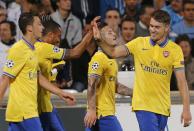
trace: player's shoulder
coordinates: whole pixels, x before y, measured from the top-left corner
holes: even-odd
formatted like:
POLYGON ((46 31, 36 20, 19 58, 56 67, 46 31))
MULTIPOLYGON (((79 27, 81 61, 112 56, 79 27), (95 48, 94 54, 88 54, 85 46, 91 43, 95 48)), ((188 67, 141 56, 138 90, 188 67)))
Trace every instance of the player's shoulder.
POLYGON ((93 57, 96 58, 105 58, 107 56, 101 51, 97 51, 94 55, 93 57))
POLYGON ((29 51, 31 50, 35 50, 30 48, 32 47, 30 47, 22 40, 17 41, 19 42, 14 43, 14 45, 9 49, 8 54, 10 56, 12 56, 16 58, 24 58, 29 56, 29 51))
POLYGON ((49 50, 54 48, 55 46, 51 44, 44 42, 36 42, 35 45, 35 49, 38 51, 45 52, 49 50))
POLYGON ((34 48, 43 48, 47 46, 49 44, 45 42, 38 42, 40 41, 36 42, 34 46, 36 47, 34 48))
POLYGON ((176 51, 174 50, 179 51, 177 50, 181 51, 181 47, 177 44, 171 40, 169 40, 168 47, 169 48, 171 48, 169 49, 176 51))
POLYGON ((142 43, 149 42, 150 37, 137 37, 127 43, 128 44, 134 43, 137 44, 142 45, 142 43))
POLYGON ((9 50, 9 52, 17 52, 17 54, 20 54, 25 52, 27 48, 27 47, 22 40, 21 40, 17 42, 13 44, 13 45, 9 50))

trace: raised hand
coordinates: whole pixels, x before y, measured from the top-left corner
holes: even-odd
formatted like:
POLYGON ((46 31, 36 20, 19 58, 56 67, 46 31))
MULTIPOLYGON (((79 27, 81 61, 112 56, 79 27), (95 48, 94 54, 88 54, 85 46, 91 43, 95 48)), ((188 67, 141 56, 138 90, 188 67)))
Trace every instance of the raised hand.
POLYGON ((91 24, 93 31, 94 39, 99 40, 101 39, 100 30, 99 32, 98 26, 98 22, 100 18, 100 16, 95 17, 92 21, 91 24))

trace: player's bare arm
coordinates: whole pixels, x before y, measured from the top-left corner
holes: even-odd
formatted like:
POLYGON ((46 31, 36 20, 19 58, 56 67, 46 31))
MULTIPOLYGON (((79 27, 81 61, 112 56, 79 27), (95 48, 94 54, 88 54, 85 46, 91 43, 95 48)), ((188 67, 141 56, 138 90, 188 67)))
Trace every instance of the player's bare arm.
POLYGON ((85 127, 93 127, 91 126, 95 125, 97 117, 96 110, 96 87, 97 89, 100 83, 100 77, 95 75, 91 76, 88 79, 88 88, 87 93, 88 109, 84 119, 85 127))
POLYGON ((10 82, 10 77, 3 75, 0 77, 0 105, 1 105, 4 95, 8 86, 10 82))
POLYGON ((104 34, 108 32, 108 29, 107 28, 103 28, 101 31, 99 30, 96 22, 94 22, 93 25, 93 32, 94 38, 97 42, 98 44, 107 55, 112 58, 116 58, 123 57, 128 55, 128 51, 125 45, 115 46, 111 46, 115 44, 111 43, 110 42, 106 36, 108 36, 104 34))
POLYGON ((93 36, 93 32, 91 31, 89 31, 84 37, 82 40, 77 46, 72 49, 66 49, 64 60, 72 59, 75 58, 79 58, 83 52, 84 52, 86 48, 91 42, 93 36))
POLYGON ((40 86, 44 88, 52 93, 57 95, 62 99, 69 105, 74 105, 76 101, 74 96, 71 94, 63 91, 54 85, 49 82, 40 72, 39 75, 38 79, 40 86))
MULTIPOLYGON (((67 49, 66 52, 64 59, 65 60, 71 59, 74 58, 79 58, 84 51, 85 51, 88 46, 88 45, 92 43, 93 34, 92 27, 86 34, 82 40, 77 46, 72 49, 67 49)), ((95 17, 91 23, 92 26, 93 24, 94 21, 97 21, 101 18, 99 17, 95 17)))
POLYGON ((186 81, 184 68, 180 68, 182 69, 175 69, 174 71, 176 76, 179 92, 180 90, 180 94, 182 98, 183 104, 183 111, 181 115, 181 123, 183 123, 183 126, 186 127, 190 125, 192 120, 192 118, 190 110, 190 102, 189 93, 188 86, 186 81))
POLYGON ((133 93, 133 89, 130 88, 118 82, 117 81, 116 93, 121 94, 119 95, 130 96, 132 97, 133 93))

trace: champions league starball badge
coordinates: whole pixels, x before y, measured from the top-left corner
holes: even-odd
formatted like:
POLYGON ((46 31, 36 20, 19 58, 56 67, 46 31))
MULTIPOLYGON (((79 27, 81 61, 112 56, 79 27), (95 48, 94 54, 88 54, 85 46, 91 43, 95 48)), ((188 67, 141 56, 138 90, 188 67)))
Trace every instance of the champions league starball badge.
POLYGON ((8 68, 12 68, 14 66, 14 62, 11 60, 7 60, 6 65, 8 68))
POLYGON ((99 66, 98 62, 94 62, 92 65, 92 70, 97 70, 99 66))
POLYGON ((53 50, 55 53, 60 52, 60 48, 55 46, 53 49, 53 50))

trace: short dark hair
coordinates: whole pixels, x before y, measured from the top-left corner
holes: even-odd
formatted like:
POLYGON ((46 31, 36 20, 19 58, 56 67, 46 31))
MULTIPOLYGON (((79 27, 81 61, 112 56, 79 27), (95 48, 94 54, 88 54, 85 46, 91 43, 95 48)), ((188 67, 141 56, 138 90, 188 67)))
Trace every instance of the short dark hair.
POLYGON ((179 34, 175 41, 175 43, 179 45, 181 43, 179 42, 186 41, 190 44, 191 47, 191 41, 187 34, 181 34, 180 36, 179 34))
POLYGON ((0 24, 0 25, 6 23, 4 24, 9 24, 10 26, 11 35, 14 36, 16 36, 16 27, 15 23, 11 21, 5 20, 6 21, 2 21, 0 24))
POLYGON ((155 20, 161 23, 168 25, 170 25, 170 20, 171 20, 169 15, 166 11, 160 10, 158 10, 154 12, 151 17, 155 20))
POLYGON ((192 0, 186 0, 184 1, 183 2, 183 12, 185 9, 185 5, 188 4, 194 4, 194 1, 192 0))
POLYGON ((27 32, 26 28, 28 25, 32 25, 34 21, 34 17, 37 16, 38 18, 38 15, 31 13, 23 13, 20 15, 19 22, 18 20, 19 27, 22 33, 25 34, 26 34, 26 30, 27 32))
POLYGON ((45 15, 47 16, 42 16, 41 19, 42 24, 44 27, 43 32, 43 36, 47 35, 49 32, 54 32, 60 30, 60 28, 61 28, 59 24, 54 21, 49 15, 45 15))
POLYGON ((130 22, 134 23, 136 27, 136 22, 134 18, 127 16, 125 17, 121 20, 120 28, 121 26, 122 28, 123 23, 127 21, 130 22))

